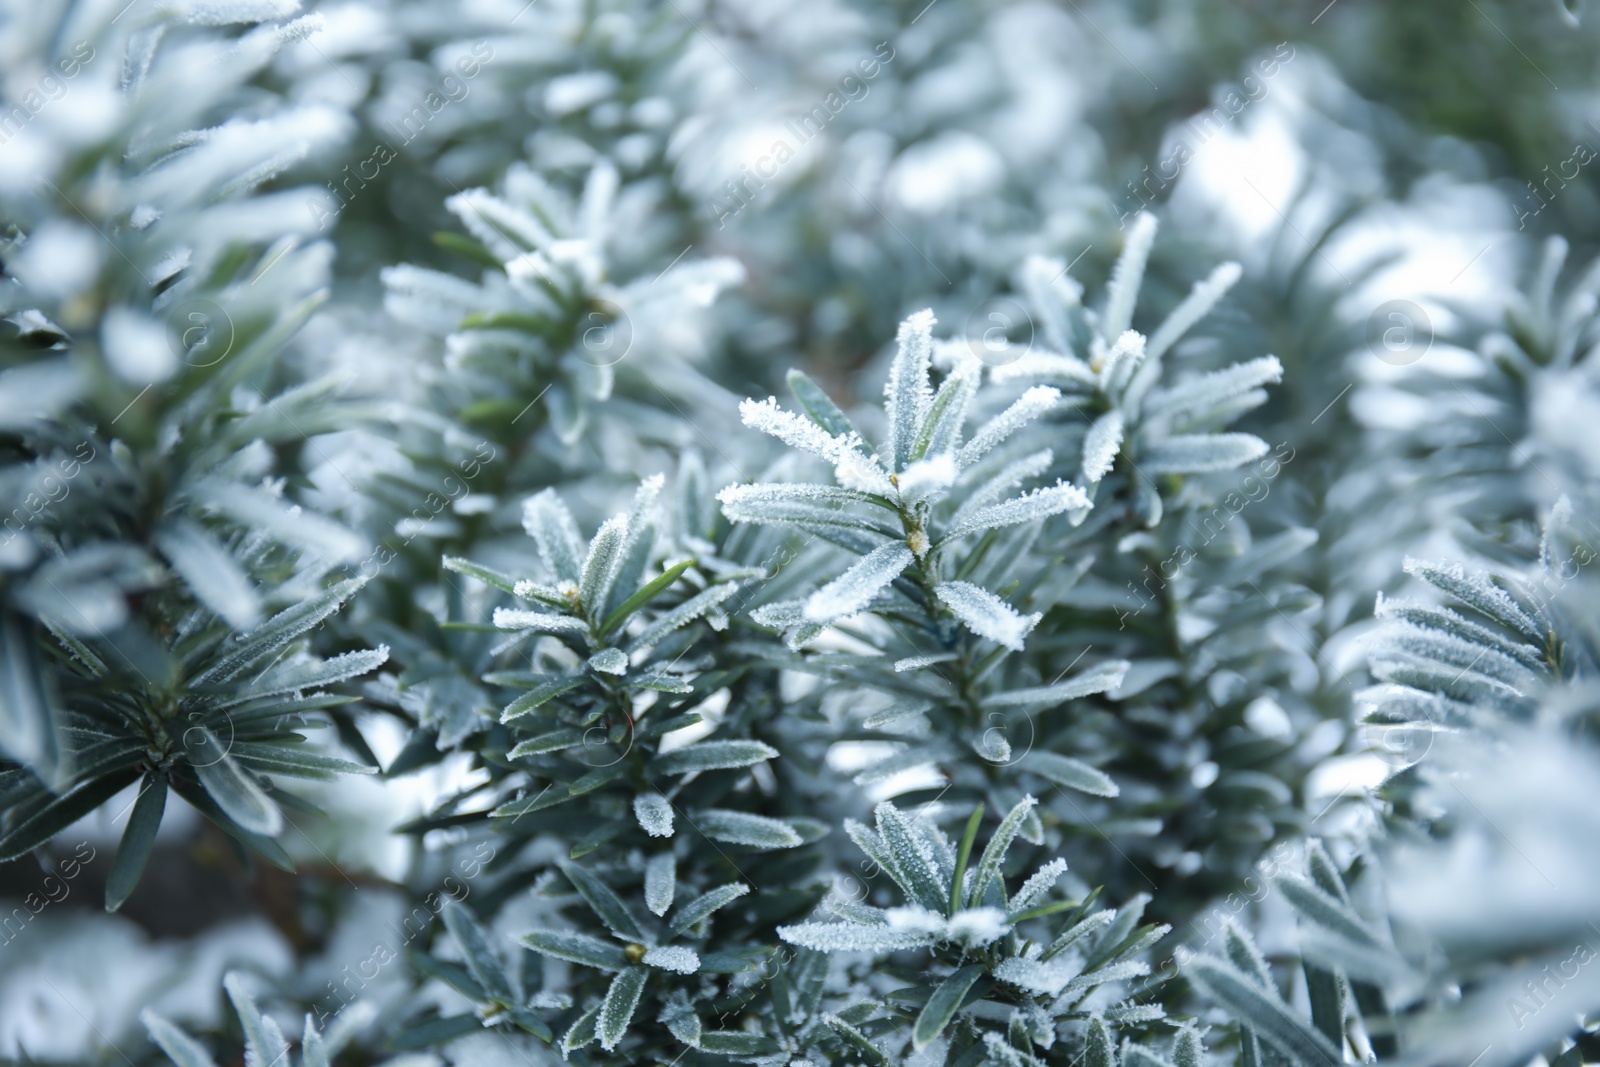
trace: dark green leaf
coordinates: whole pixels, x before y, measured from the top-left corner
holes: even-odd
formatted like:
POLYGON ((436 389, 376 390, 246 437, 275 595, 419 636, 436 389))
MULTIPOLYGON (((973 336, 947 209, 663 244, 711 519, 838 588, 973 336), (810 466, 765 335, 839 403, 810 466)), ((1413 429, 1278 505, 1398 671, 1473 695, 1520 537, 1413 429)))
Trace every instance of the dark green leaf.
POLYGON ((158 774, 144 777, 128 822, 120 841, 116 856, 106 884, 105 905, 107 911, 115 912, 122 906, 137 884, 147 862, 163 815, 168 788, 165 777, 158 774))
POLYGON ((984 974, 984 967, 979 964, 970 964, 960 968, 946 978, 934 991, 916 1020, 913 1035, 914 1048, 921 1049, 936 1039, 943 1031, 958 1010, 971 987, 984 974))
POLYGON ((613 611, 602 624, 599 631, 599 636, 604 637, 623 623, 630 616, 675 582, 679 576, 693 564, 693 560, 685 560, 677 564, 636 592, 613 611))
POLYGON ((84 782, 46 804, 0 839, 0 864, 17 859, 43 844, 76 821, 94 810, 139 777, 138 772, 130 768, 84 782))

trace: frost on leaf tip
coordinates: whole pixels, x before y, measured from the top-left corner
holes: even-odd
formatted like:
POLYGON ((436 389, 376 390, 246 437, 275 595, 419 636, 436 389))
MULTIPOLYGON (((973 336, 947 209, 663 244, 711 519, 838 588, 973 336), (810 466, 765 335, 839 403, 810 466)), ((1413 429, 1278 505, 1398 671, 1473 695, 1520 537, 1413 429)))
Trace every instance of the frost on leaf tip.
POLYGON ((979 636, 992 640, 1014 651, 1022 651, 1024 638, 1043 617, 1039 612, 1024 617, 998 596, 978 586, 962 581, 953 581, 940 584, 935 591, 940 601, 950 608, 968 629, 979 636))
POLYGON ((664 797, 657 793, 645 793, 635 797, 633 803, 634 812, 641 827, 652 837, 671 837, 674 831, 673 816, 671 805, 664 797))
POLYGON ((947 927, 947 938, 969 948, 978 948, 988 945, 1006 934, 1010 928, 1005 912, 991 905, 960 910, 948 920, 947 927))
POLYGON ((935 320, 932 310, 923 310, 912 315, 902 322, 897 335, 897 349, 885 387, 885 404, 889 433, 889 453, 894 471, 903 470, 909 461, 917 434, 931 404, 932 396, 929 378, 932 356, 932 330, 935 320))
POLYGON ((692 974, 698 972, 700 965, 700 958, 693 950, 680 946, 660 946, 648 950, 644 955, 642 960, 646 965, 680 974, 692 974))
POLYGON ((805 620, 816 623, 826 623, 864 610, 877 594, 913 562, 913 554, 907 546, 892 542, 875 549, 860 559, 843 574, 812 594, 805 603, 803 613, 805 620))
POLYGON ((853 433, 840 436, 830 434, 808 418, 782 409, 776 397, 769 397, 763 401, 748 399, 741 401, 739 408, 744 425, 775 437, 789 446, 818 456, 832 463, 838 463, 847 452, 856 448, 860 440, 853 433))

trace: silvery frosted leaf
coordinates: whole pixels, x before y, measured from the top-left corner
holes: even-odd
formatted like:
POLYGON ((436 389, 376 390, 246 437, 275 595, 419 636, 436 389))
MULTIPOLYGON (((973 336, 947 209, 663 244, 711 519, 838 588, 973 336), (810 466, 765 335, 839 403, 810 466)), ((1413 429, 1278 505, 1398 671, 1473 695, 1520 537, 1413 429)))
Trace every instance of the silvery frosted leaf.
POLYGON ((1097 769, 1078 760, 1056 753, 1034 749, 1023 756, 1018 765, 1022 769, 1035 773, 1058 785, 1096 796, 1114 797, 1119 795, 1119 789, 1109 777, 1097 769))
POLYGON ((286 1062, 289 1052, 287 1042, 277 1024, 271 1019, 262 1015, 245 986, 239 972, 229 972, 224 979, 224 985, 238 1015, 245 1039, 245 1067, 269 1067, 286 1062))
POLYGON ((932 402, 932 394, 929 379, 932 350, 932 330, 935 320, 931 309, 910 315, 900 326, 897 336, 897 352, 891 364, 884 392, 889 435, 888 451, 893 471, 904 471, 911 461, 915 440, 932 402))
POLYGON ((990 708, 1009 707, 1041 708, 1053 707, 1070 700, 1114 689, 1119 685, 1128 668, 1128 661, 1111 661, 1080 672, 1062 682, 1044 686, 991 694, 983 699, 982 704, 990 708))
MULTIPOLYGON (((676 880, 676 861, 672 852, 664 852, 653 856, 646 864, 644 883, 644 895, 647 908, 655 915, 662 916, 671 908, 675 896, 676 880)), ((651 836, 668 836, 661 834, 654 834, 651 836)), ((636 812, 639 807, 636 800, 636 812)))
POLYGON ((1121 1067, 1174 1067, 1168 1060, 1142 1047, 1129 1044, 1124 1046, 1121 1067))
POLYGON ((248 629, 260 621, 262 603, 254 585, 236 560, 210 532, 191 522, 180 518, 172 520, 156 532, 155 540, 163 555, 189 586, 198 600, 236 629, 248 629))
POLYGON ((608 1051, 613 1050, 625 1034, 643 991, 649 972, 643 967, 631 967, 614 976, 596 1021, 596 1034, 602 1047, 608 1051))
POLYGON ((1123 441, 1124 420, 1121 411, 1113 410, 1099 416, 1091 426, 1084 439, 1081 469, 1084 482, 1091 485, 1101 480, 1112 468, 1123 441))
POLYGON ((740 402, 740 414, 745 425, 775 437, 791 447, 814 454, 832 463, 838 463, 845 453, 856 448, 860 439, 852 432, 837 436, 829 433, 809 418, 781 409, 775 396, 762 401, 748 399, 740 402))
POLYGON ((1275 991, 1269 966, 1264 956, 1247 931, 1232 920, 1225 920, 1224 949, 1228 961, 1264 990, 1275 991))
MULTIPOLYGON (((893 665, 896 673, 920 670, 958 659, 958 653, 937 653, 907 657, 897 660, 893 665)), ((884 725, 898 718, 917 713, 921 710, 909 705, 900 705, 888 711, 876 713, 865 721, 865 725, 872 726, 884 725)))
POLYGON ((587 665, 590 669, 600 672, 620 676, 626 674, 629 663, 627 655, 621 649, 607 648, 589 658, 587 665))
POLYGON ((760 741, 748 740, 712 740, 700 742, 657 757, 651 762, 654 770, 663 774, 680 774, 709 770, 742 768, 778 757, 778 750, 760 741))
POLYGON ((1017 275, 1018 288, 1028 299, 1031 310, 1042 329, 1046 341, 1053 351, 1068 356, 1072 355, 1071 335, 1066 310, 1080 306, 1083 287, 1068 275, 1069 266, 1058 258, 1035 255, 1027 257, 1017 275))
POLYGON ((522 521, 525 530, 535 541, 546 564, 559 580, 577 583, 581 577, 584 548, 577 526, 565 504, 553 490, 547 489, 524 502, 522 521))
POLYGON ((1545 639, 1545 629, 1519 606, 1506 591, 1485 574, 1468 572, 1460 564, 1438 564, 1407 557, 1403 565, 1406 573, 1416 577, 1455 597, 1475 610, 1525 637, 1532 642, 1541 646, 1545 639))
POLYGON ((561 1050, 564 1058, 569 1057, 570 1053, 586 1046, 596 1040, 596 1028, 601 1005, 596 1005, 581 1016, 569 1029, 562 1039, 561 1050))
POLYGON ((981 375, 982 365, 969 356, 958 364, 941 385, 933 400, 913 447, 913 459, 952 453, 961 443, 962 428, 966 420, 968 409, 976 393, 981 375))
POLYGON ((534 930, 519 938, 524 945, 542 954, 573 963, 610 971, 620 971, 629 965, 621 946, 614 941, 607 941, 577 932, 534 930))
POLYGON ((1005 912, 998 908, 986 906, 961 909, 951 916, 946 924, 945 938, 969 949, 987 947, 1010 931, 1010 925, 1005 912))
POLYGON ((641 793, 634 798, 633 809, 640 826, 652 837, 671 837, 673 833, 673 816, 671 803, 658 793, 641 793))
MULTIPOLYGON (((970 886, 965 889, 965 898, 974 905, 983 903, 988 885, 998 882, 1005 856, 1020 830, 1024 820, 1038 802, 1033 796, 1027 795, 1008 812, 991 836, 974 871, 970 886)), ((1005 895, 1001 887, 1002 900, 1005 895)))
POLYGON ((635 942, 644 942, 646 938, 637 920, 613 889, 590 870, 569 861, 558 861, 559 868, 600 920, 617 936, 635 942))
POLYGON ((524 608, 494 608, 494 625, 502 630, 516 630, 523 633, 576 633, 580 638, 589 633, 589 624, 579 619, 550 611, 530 611, 524 608))
POLYGON ((699 1048, 703 1031, 701 1022, 682 990, 675 990, 669 997, 661 1012, 659 1019, 676 1039, 691 1047, 699 1048))
POLYGON ((1302 921, 1325 929, 1353 943, 1376 948, 1382 946, 1382 942, 1369 928, 1365 920, 1348 905, 1307 880, 1294 875, 1282 874, 1272 879, 1272 885, 1280 891, 1302 921))
MULTIPOLYGON (((357 1001, 346 1006, 331 1020, 320 1036, 323 1049, 330 1060, 337 1055, 363 1030, 379 1017, 380 1011, 377 1005, 370 1001, 357 1001)), ((301 1067, 315 1067, 309 1063, 303 1063, 301 1067)))
POLYGON ((507 978, 504 965, 492 946, 488 934, 464 904, 451 899, 440 911, 447 928, 461 949, 464 961, 470 973, 490 996, 506 1004, 515 1004, 519 999, 513 991, 507 978))
POLYGON ((312 1018, 309 1013, 306 1018, 302 1037, 301 1058, 301 1067, 331 1067, 328 1051, 319 1032, 314 1028, 312 1018))
POLYGON ((957 476, 956 462, 948 452, 912 462, 899 477, 898 495, 903 506, 910 506, 925 501, 936 501, 943 498, 957 476))
POLYGON ((724 582, 709 587, 676 607, 660 615, 633 638, 629 645, 629 651, 634 652, 651 647, 676 630, 693 622, 714 609, 724 601, 738 593, 740 586, 735 582, 724 582))
POLYGON ((997 446, 1007 440, 1018 430, 1057 405, 1061 395, 1059 390, 1049 386, 1032 386, 1003 411, 981 427, 968 443, 962 447, 957 456, 957 465, 963 468, 969 467, 997 446))
POLYGON ((1143 976, 1150 974, 1150 965, 1142 960, 1125 960, 1106 965, 1076 977, 1069 982, 1063 992, 1068 997, 1089 991, 1099 986, 1143 976))
POLYGON ((1021 615, 1002 599, 985 589, 964 581, 949 581, 937 585, 934 591, 939 600, 950 609, 963 624, 976 635, 996 642, 1014 651, 1022 651, 1025 637, 1043 617, 1040 613, 1021 615))
POLYGON ((367 578, 359 577, 341 582, 306 600, 277 614, 257 628, 239 637, 234 644, 224 643, 222 656, 193 680, 197 684, 212 684, 232 679, 247 668, 281 649, 291 641, 313 628, 335 612, 366 583, 367 578))
POLYGON ((991 729, 985 731, 975 740, 971 742, 969 747, 985 761, 996 764, 1006 764, 1012 760, 1012 747, 999 730, 991 729))
POLYGON ((912 826, 904 814, 890 802, 884 800, 875 809, 878 833, 893 860, 894 868, 904 880, 903 884, 913 901, 929 909, 943 908, 948 904, 949 888, 941 878, 932 850, 912 826))
POLYGON ((664 485, 664 475, 657 474, 643 480, 637 491, 627 516, 626 534, 617 551, 616 569, 606 601, 596 613, 596 618, 603 618, 616 609, 639 588, 643 574, 650 560, 655 538, 654 518, 657 500, 664 485))
POLYGON ((802 504, 844 507, 863 504, 881 506, 882 502, 870 493, 857 489, 808 483, 752 483, 730 485, 719 492, 718 497, 732 517, 737 516, 738 521, 762 522, 769 505, 774 505, 769 513, 780 517, 785 511, 780 505, 802 504))
POLYGON ((1146 448, 1139 459, 1139 469, 1149 475, 1203 473, 1235 469, 1264 455, 1268 449, 1266 443, 1253 435, 1241 433, 1174 435, 1158 441, 1146 448))
POLYGON ((801 845, 804 841, 789 824, 778 819, 737 811, 721 809, 710 809, 696 812, 691 822, 692 826, 707 837, 720 842, 742 845, 764 850, 791 848, 801 845))
POLYGON ((1145 357, 1144 337, 1135 331, 1129 330, 1122 333, 1108 349, 1097 339, 1092 346, 1100 367, 1097 378, 1100 391, 1114 395, 1120 395, 1132 376, 1143 366, 1145 357))
POLYGON ((825 630, 827 625, 806 622, 804 615, 804 601, 785 601, 765 605, 751 612, 751 619, 759 625, 789 632, 787 647, 792 651, 798 650, 825 630))
POLYGON ((667 934, 674 937, 696 926, 712 914, 750 892, 750 887, 742 883, 731 883, 713 889, 685 904, 674 916, 667 934))
POLYGON ((938 937, 926 931, 911 929, 896 929, 888 925, 870 925, 851 922, 823 923, 812 922, 778 927, 778 935, 787 943, 824 952, 889 952, 907 948, 926 947, 937 943, 938 937))
POLYGON ((1055 996, 1060 994, 1081 969, 1081 963, 1065 958, 1042 961, 1011 956, 1001 961, 994 969, 994 976, 1002 981, 1037 994, 1055 996))
POLYGON ((1118 1067, 1115 1046, 1111 1034, 1106 1026, 1103 1018, 1097 1016, 1090 1018, 1085 1046, 1084 1067, 1118 1067))
POLYGON ((447 198, 445 205, 475 237, 503 261, 510 260, 526 252, 548 247, 555 239, 548 229, 530 214, 509 204, 485 189, 474 188, 447 198))
POLYGON ((1517 713, 1528 710, 1534 703, 1521 690, 1480 672, 1403 656, 1374 656, 1370 663, 1371 673, 1379 679, 1425 691, 1435 691, 1466 704, 1484 704, 1517 713))
POLYGON ((1047 470, 1053 461, 1054 453, 1049 449, 1043 449, 1010 462, 997 473, 984 481, 969 493, 952 518, 952 525, 958 524, 970 513, 997 502, 1011 490, 1018 487, 1047 470))
POLYGON ((1385 597, 1379 593, 1374 613, 1377 618, 1397 619, 1418 627, 1440 631, 1476 645, 1485 646, 1515 659, 1528 669, 1541 670, 1547 666, 1537 647, 1509 639, 1502 634, 1467 618, 1448 608, 1425 605, 1406 600, 1398 600, 1385 597))
POLYGON ((873 494, 892 500, 896 494, 896 487, 875 457, 864 454, 859 448, 852 448, 842 452, 834 468, 834 475, 840 486, 848 490, 873 494))
POLYGON ((844 822, 844 829, 853 842, 875 863, 885 871, 909 897, 913 892, 904 876, 899 872, 895 858, 883 840, 874 830, 855 820, 846 818, 844 822))
POLYGON ((866 608, 883 588, 889 584, 915 561, 911 551, 905 544, 892 542, 876 549, 855 563, 843 574, 812 594, 806 601, 803 610, 804 620, 815 623, 827 623, 841 617, 857 613, 866 608))
POLYGON ((677 946, 660 946, 649 949, 643 957, 642 962, 648 966, 681 974, 692 974, 698 971, 700 966, 700 957, 693 951, 685 947, 677 946))
POLYGON ((1050 353, 1030 352, 1004 365, 993 368, 990 373, 993 381, 998 382, 1050 380, 1075 393, 1088 393, 1097 388, 1099 379, 1089 365, 1074 356, 1050 353))
POLYGON ((1103 930, 1115 920, 1117 913, 1111 909, 1105 909, 1090 914, 1057 937, 1043 953, 1043 957, 1047 959, 1063 951, 1072 945, 1103 930))
POLYGON ((62 725, 53 709, 41 670, 41 662, 33 637, 11 612, 0 615, 0 751, 35 770, 47 784, 53 784, 58 775, 70 769, 64 762, 62 725))
POLYGON ((1198 1031, 1193 1024, 1186 1024, 1180 1028, 1173 1047, 1173 1059, 1174 1067, 1203 1067, 1205 1056, 1204 1048, 1198 1031))
POLYGON ((1100 336, 1110 339, 1120 335, 1129 328, 1150 250, 1156 234, 1157 222, 1153 215, 1141 211, 1127 233, 1122 253, 1115 264, 1107 291, 1107 304, 1100 320, 1100 336))
POLYGON ((502 712, 500 722, 505 723, 529 714, 558 696, 583 684, 585 680, 581 674, 554 678, 540 683, 505 707, 502 712))
MULTIPOLYGON (((837 534, 829 539, 842 544, 863 544, 865 552, 883 536, 892 536, 894 532, 887 522, 869 514, 834 507, 820 495, 813 501, 808 493, 771 493, 755 487, 731 486, 717 494, 724 514, 730 521, 789 526, 816 531, 838 531, 847 539, 841 540, 837 534)), ((854 494, 863 491, 855 488, 840 488, 837 492, 854 494)))
POLYGON ((599 618, 615 577, 620 561, 620 554, 627 534, 628 518, 627 514, 619 514, 605 521, 590 543, 581 570, 579 582, 579 599, 585 610, 594 618, 599 618))
POLYGON ((207 729, 197 727, 184 732, 184 742, 189 759, 206 791, 229 818, 246 831, 268 837, 275 835, 282 829, 283 819, 280 811, 252 776, 229 755, 227 747, 207 729))
POLYGON ((1320 1067, 1341 1062, 1342 1057, 1325 1036, 1308 1026, 1273 990, 1265 989, 1233 964, 1221 959, 1202 956, 1193 959, 1182 970, 1193 984, 1232 1013, 1297 1067, 1320 1067))
POLYGON ((1160 357, 1196 323, 1203 318, 1241 277, 1242 269, 1237 263, 1227 262, 1217 266, 1206 279, 1196 282, 1188 295, 1167 317, 1151 335, 1146 347, 1148 358, 1153 360, 1160 357))
POLYGON ((389 656, 388 648, 384 646, 375 649, 350 652, 328 659, 293 662, 274 668, 238 691, 227 703, 236 703, 262 697, 322 688, 370 672, 385 663, 389 656))
POLYGON ((1153 393, 1144 406, 1145 418, 1169 418, 1192 413, 1204 418, 1207 410, 1225 403, 1236 397, 1257 390, 1264 385, 1282 381, 1282 365, 1275 356, 1266 356, 1186 379, 1172 387, 1153 393))
POLYGON ((1392 627, 1383 636, 1387 652, 1458 668, 1489 676, 1516 690, 1527 691, 1537 687, 1541 677, 1517 659, 1493 647, 1480 644, 1440 631, 1400 624, 1392 627))
POLYGON ((1067 869, 1066 860, 1054 858, 1029 877, 1012 897, 1009 903, 1013 913, 1028 909, 1045 896, 1067 869))
POLYGON ((1080 488, 1069 483, 1059 483, 1054 486, 1039 488, 1023 496, 972 511, 951 524, 943 540, 949 540, 972 533, 1042 519, 1071 509, 1092 507, 1092 503, 1080 488))
POLYGON ((983 965, 969 964, 959 969, 944 979, 931 995, 917 1019, 913 1033, 913 1045, 919 1050, 933 1042, 946 1027, 960 1007, 972 985, 984 974, 983 965))
POLYGON ((173 1062, 178 1067, 217 1067, 208 1052, 196 1041, 180 1028, 148 1009, 140 1012, 140 1019, 152 1039, 173 1062))
POLYGON ((266 531, 283 543, 314 553, 332 562, 355 562, 366 552, 366 541, 361 535, 327 518, 284 503, 262 491, 232 484, 211 482, 196 488, 195 495, 204 505, 213 507, 246 528, 266 531))

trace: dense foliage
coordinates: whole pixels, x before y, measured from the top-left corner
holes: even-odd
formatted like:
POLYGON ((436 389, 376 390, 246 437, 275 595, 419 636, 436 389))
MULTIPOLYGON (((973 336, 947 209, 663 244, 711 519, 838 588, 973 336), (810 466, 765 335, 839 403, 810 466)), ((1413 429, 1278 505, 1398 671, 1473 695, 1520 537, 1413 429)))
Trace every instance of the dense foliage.
POLYGON ((1595 795, 1600 527, 1600 264, 1578 264, 1600 233, 1585 118, 1596 32, 1573 2, 1496 0, 1448 14, 1354 0, 1307 9, 1209 1, 745 4, 449 0, 9 0, 0 6, 0 1060, 26 1063, 543 1064, 1267 1065, 1600 1063, 1600 796, 1595 795))

